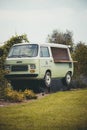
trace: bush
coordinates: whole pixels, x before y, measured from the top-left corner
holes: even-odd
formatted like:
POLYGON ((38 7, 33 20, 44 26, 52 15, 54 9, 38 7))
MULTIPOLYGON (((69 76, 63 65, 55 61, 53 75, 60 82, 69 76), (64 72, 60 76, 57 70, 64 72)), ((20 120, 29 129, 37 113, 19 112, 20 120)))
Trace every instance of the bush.
POLYGON ((36 99, 37 97, 33 91, 31 90, 25 89, 24 94, 27 100, 28 99, 36 99))
POLYGON ((25 98, 23 93, 21 92, 17 92, 15 89, 15 92, 12 88, 8 87, 6 89, 5 87, 4 94, 4 98, 6 101, 15 102, 22 102, 25 98))
POLYGON ((4 88, 0 89, 0 99, 4 99, 5 101, 16 102, 21 102, 26 99, 26 100, 31 99, 36 99, 37 97, 33 91, 31 90, 26 89, 24 92, 20 91, 13 90, 11 86, 11 85, 6 86, 8 87, 2 87, 4 88))

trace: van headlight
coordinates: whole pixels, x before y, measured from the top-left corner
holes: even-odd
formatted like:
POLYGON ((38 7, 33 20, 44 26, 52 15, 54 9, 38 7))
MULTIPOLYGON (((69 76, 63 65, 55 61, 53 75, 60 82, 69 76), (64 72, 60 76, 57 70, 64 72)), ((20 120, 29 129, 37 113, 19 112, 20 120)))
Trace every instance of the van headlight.
POLYGON ((36 69, 36 65, 34 64, 30 64, 30 69, 36 69))
POLYGON ((31 74, 35 73, 36 65, 34 64, 30 64, 30 73, 33 73, 31 74))

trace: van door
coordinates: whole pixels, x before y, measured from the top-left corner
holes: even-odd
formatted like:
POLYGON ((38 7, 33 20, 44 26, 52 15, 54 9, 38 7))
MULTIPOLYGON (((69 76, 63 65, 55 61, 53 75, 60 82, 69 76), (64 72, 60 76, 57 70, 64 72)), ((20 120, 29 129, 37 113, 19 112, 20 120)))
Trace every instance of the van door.
POLYGON ((52 59, 50 55, 49 48, 49 47, 44 46, 40 46, 40 78, 44 78, 45 74, 47 70, 51 70, 52 66, 52 59))

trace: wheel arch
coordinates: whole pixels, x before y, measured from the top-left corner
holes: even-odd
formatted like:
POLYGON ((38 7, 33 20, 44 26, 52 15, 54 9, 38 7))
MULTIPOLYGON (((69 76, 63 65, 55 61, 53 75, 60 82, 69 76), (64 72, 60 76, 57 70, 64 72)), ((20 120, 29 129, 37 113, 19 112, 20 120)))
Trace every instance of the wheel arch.
POLYGON ((52 73, 50 69, 47 69, 45 73, 46 74, 47 72, 51 72, 50 73, 52 77, 52 73))
POLYGON ((67 74, 68 72, 71 76, 72 78, 72 71, 68 71, 67 74))

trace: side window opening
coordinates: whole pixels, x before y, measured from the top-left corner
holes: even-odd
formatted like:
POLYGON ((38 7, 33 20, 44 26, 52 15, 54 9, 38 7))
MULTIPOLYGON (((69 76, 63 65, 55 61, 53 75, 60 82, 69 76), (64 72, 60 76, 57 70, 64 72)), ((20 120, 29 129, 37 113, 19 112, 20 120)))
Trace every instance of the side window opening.
POLYGON ((69 60, 68 50, 65 48, 59 48, 51 47, 52 57, 53 55, 54 62, 57 62, 61 60, 64 61, 69 61, 70 59, 69 60))
POLYGON ((50 57, 49 51, 48 47, 45 47, 41 46, 40 49, 40 57, 50 57))

